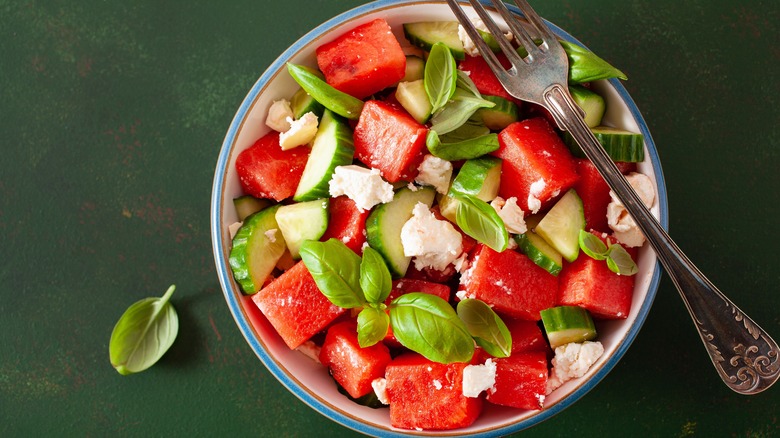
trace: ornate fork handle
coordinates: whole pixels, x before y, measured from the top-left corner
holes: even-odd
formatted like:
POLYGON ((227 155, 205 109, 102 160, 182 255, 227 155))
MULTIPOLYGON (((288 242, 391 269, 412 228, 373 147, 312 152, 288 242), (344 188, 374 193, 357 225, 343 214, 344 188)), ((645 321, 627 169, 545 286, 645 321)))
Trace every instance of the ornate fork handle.
POLYGON ((742 394, 756 394, 766 389, 780 378, 779 348, 776 342, 714 286, 682 252, 638 197, 583 120, 567 89, 559 84, 552 84, 544 93, 544 101, 560 126, 572 134, 634 219, 656 253, 659 260, 679 291, 713 363, 724 382, 733 390, 742 394))

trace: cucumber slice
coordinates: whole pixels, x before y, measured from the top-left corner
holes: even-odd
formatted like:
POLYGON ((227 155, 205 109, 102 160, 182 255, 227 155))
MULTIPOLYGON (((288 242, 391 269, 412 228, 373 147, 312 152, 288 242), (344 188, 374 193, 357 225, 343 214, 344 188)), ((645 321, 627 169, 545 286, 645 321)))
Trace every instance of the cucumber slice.
POLYGON ((248 216, 237 232, 232 242, 232 247, 229 257, 229 262, 235 279, 245 294, 253 294, 260 290, 266 280, 285 251, 286 243, 281 233, 277 232, 279 228, 276 218, 276 213, 281 205, 275 205, 248 216))
POLYGON ((345 120, 329 110, 325 110, 316 135, 313 141, 311 152, 306 164, 300 181, 293 199, 299 202, 329 197, 329 182, 337 166, 352 164, 355 149, 351 130, 345 120))
POLYGON ((406 55, 406 69, 404 78, 402 78, 401 82, 409 82, 425 78, 424 77, 424 73, 425 61, 421 57, 414 55, 406 55))
POLYGON ((472 195, 486 202, 492 201, 497 195, 499 190, 502 164, 502 160, 496 157, 488 156, 484 156, 477 158, 468 160, 464 163, 456 176, 453 180, 449 193, 453 195, 472 195))
POLYGON ((575 102, 585 113, 584 119, 587 125, 592 128, 600 125, 606 109, 605 101, 603 97, 587 88, 580 85, 570 85, 569 88, 570 93, 575 102))
POLYGON ((569 189, 545 215, 535 228, 535 232, 560 253, 567 261, 571 262, 575 260, 579 254, 579 231, 585 228, 585 221, 582 200, 573 189, 569 189))
POLYGON ((436 193, 432 187, 419 187, 414 191, 407 187, 403 187, 396 192, 392 201, 375 207, 366 220, 367 243, 384 257, 393 278, 400 278, 404 276, 412 258, 405 256, 401 239, 401 230, 404 224, 411 218, 413 209, 419 201, 431 207, 436 193))
POLYGON ((411 82, 400 82, 397 87, 395 95, 397 100, 412 117, 419 123, 424 124, 427 122, 431 115, 433 108, 426 92, 423 79, 419 79, 411 82))
POLYGON ((594 323, 590 314, 586 309, 576 306, 560 306, 546 309, 541 311, 541 317, 551 348, 555 349, 559 346, 574 342, 580 343, 591 340, 596 338, 597 334, 594 323))
POLYGON ((519 109, 516 103, 508 100, 499 96, 483 95, 482 98, 496 104, 491 108, 482 108, 476 111, 475 115, 486 127, 493 131, 500 131, 510 124, 519 120, 519 109))
MULTIPOLYGON (((616 128, 604 126, 598 126, 590 129, 612 159, 617 162, 642 162, 644 159, 644 139, 642 134, 632 132, 616 128)), ((583 158, 586 157, 579 145, 569 133, 565 131, 564 136, 564 141, 575 156, 583 158)))
POLYGON ((523 234, 516 235, 515 238, 521 251, 527 256, 536 264, 555 276, 559 274, 562 268, 562 255, 545 241, 545 240, 533 232, 529 231, 523 234))
POLYGON ((447 45, 455 59, 459 60, 463 60, 465 56, 463 45, 458 35, 458 21, 429 21, 427 22, 421 22, 407 23, 403 24, 404 35, 411 44, 429 52, 435 43, 440 42, 447 45))
POLYGON ((296 260, 300 259, 299 251, 301 244, 304 240, 318 240, 323 236, 327 228, 329 221, 329 199, 321 199, 317 200, 280 206, 276 213, 276 220, 283 235, 292 258, 296 260))
POLYGON ((271 204, 271 200, 256 198, 250 195, 244 195, 233 199, 233 201, 239 221, 244 221, 249 216, 267 207, 271 204))
POLYGON ((300 119, 303 115, 309 112, 313 112, 321 120, 324 110, 324 106, 307 93, 304 89, 300 88, 293 96, 290 103, 293 114, 296 120, 300 119))

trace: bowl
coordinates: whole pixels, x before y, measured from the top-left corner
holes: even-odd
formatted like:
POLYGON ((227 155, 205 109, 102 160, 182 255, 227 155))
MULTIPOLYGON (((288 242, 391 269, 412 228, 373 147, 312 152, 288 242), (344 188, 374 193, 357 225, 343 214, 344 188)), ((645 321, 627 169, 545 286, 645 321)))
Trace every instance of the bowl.
MULTIPOLYGON (((486 402, 484 412, 477 421, 467 428, 451 431, 411 431, 391 428, 386 408, 377 410, 355 404, 338 392, 326 369, 301 353, 288 348, 249 297, 243 295, 233 278, 228 261, 231 243, 228 227, 238 220, 231 200, 242 194, 234 164, 239 153, 269 131, 264 122, 270 105, 275 100, 291 96, 298 86, 286 71, 286 62, 316 66, 313 53, 317 47, 353 27, 380 17, 388 20, 400 42, 406 41, 400 28, 404 22, 455 19, 446 3, 402 0, 382 0, 360 6, 325 22, 302 37, 276 59, 258 79, 241 104, 228 130, 218 157, 214 179, 211 206, 211 230, 214 256, 218 275, 226 302, 241 332, 260 360, 287 389, 316 411, 348 428, 374 436, 444 435, 501 436, 530 427, 555 415, 570 406, 606 377, 625 353, 639 331, 649 312, 659 283, 660 268, 653 252, 645 245, 640 249, 639 266, 630 314, 623 320, 598 323, 599 337, 606 352, 582 378, 569 381, 547 397, 542 411, 528 411, 492 406, 486 402)), ((668 225, 665 187, 657 152, 647 127, 637 107, 621 83, 615 79, 594 82, 594 87, 608 102, 604 123, 644 134, 646 160, 638 165, 638 170, 651 178, 656 185, 657 200, 651 210, 665 229, 668 225)), ((583 45, 559 27, 547 23, 563 40, 583 45)))

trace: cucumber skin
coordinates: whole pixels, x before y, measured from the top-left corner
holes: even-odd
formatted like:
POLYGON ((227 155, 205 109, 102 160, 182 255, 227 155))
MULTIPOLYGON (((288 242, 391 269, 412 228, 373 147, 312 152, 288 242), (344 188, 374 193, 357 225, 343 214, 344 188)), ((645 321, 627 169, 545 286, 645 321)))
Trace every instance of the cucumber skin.
POLYGON ((497 195, 500 182, 501 167, 503 162, 500 158, 489 156, 484 156, 478 158, 467 160, 463 165, 453 181, 449 191, 450 195, 472 195, 486 202, 492 201, 497 195), (489 182, 490 186, 485 185, 489 182), (487 178, 491 178, 490 182, 487 178))
POLYGON ((454 21, 440 21, 438 22, 425 22, 403 23, 403 29, 404 35, 411 44, 424 50, 429 52, 435 43, 441 42, 447 45, 456 61, 465 59, 465 54, 463 45, 458 36, 458 22, 454 21), (423 28, 435 25, 435 35, 431 35, 429 30, 423 28))
POLYGON ((243 221, 252 214, 257 212, 267 207, 271 204, 271 201, 267 199, 256 198, 250 195, 243 195, 233 199, 234 206, 236 210, 237 216, 239 221, 243 221))
MULTIPOLYGON (((516 235, 515 239, 519 247, 524 254, 536 264, 554 276, 558 276, 562 269, 562 256, 556 250, 557 256, 555 260, 541 248, 533 241, 537 239, 544 240, 540 237, 536 236, 533 232, 529 231, 523 234, 516 235)), ((555 251, 551 246, 549 249, 555 251)))
POLYGON ((500 131, 510 124, 519 120, 519 109, 516 103, 499 96, 483 95, 483 99, 493 102, 495 106, 491 108, 482 108, 477 111, 475 115, 480 118, 485 125, 492 131, 500 131))
POLYGON ((552 349, 554 349, 558 346, 573 342, 582 342, 592 340, 596 338, 597 334, 593 320, 590 314, 586 309, 576 306, 560 306, 546 309, 540 312, 543 325, 552 349))
POLYGON ((584 119, 589 128, 593 128, 600 125, 606 109, 606 104, 603 97, 591 90, 581 85, 569 85, 569 90, 571 95, 575 102, 585 113, 584 119))
POLYGON ((293 96, 290 103, 295 119, 299 119, 308 112, 313 112, 321 120, 325 107, 315 99, 302 88, 301 87, 293 96))
POLYGON ((396 279, 401 278, 406 274, 411 258, 404 255, 401 239, 401 228, 412 215, 413 208, 420 201, 431 207, 436 193, 432 187, 420 187, 415 192, 404 186, 395 193, 393 201, 375 207, 369 215, 366 221, 366 235, 368 244, 374 249, 379 252, 386 261, 392 277, 396 279), (394 225, 388 222, 395 219, 394 225))
POLYGON ((336 167, 343 165, 348 165, 352 163, 355 151, 352 131, 344 119, 327 109, 323 115, 318 132, 312 144, 312 151, 306 164, 299 184, 293 197, 295 202, 308 201, 330 197, 329 184, 336 167), (329 141, 335 141, 334 151, 327 166, 319 175, 315 174, 323 165, 315 154, 319 148, 330 146, 322 142, 329 141), (320 178, 315 182, 309 181, 316 175, 320 178), (327 139, 323 136, 333 136, 327 139))
POLYGON ((265 232, 271 229, 279 229, 274 216, 280 205, 276 205, 264 209, 248 217, 233 239, 229 259, 229 263, 235 279, 244 294, 250 295, 259 291, 267 277, 271 273, 277 262, 284 252, 286 245, 280 231, 276 236, 276 242, 272 242, 265 236, 265 232), (266 275, 261 279, 253 278, 252 271, 253 261, 252 250, 255 245, 269 245, 263 253, 263 257, 268 257, 272 262, 267 264, 266 275))
MULTIPOLYGON (((633 133, 609 127, 601 126, 590 128, 594 135, 613 161, 618 162, 640 162, 644 161, 644 139, 642 134, 633 133)), ((568 132, 564 132, 563 139, 565 144, 567 145, 574 156, 580 158, 586 158, 586 156, 577 142, 568 132)))

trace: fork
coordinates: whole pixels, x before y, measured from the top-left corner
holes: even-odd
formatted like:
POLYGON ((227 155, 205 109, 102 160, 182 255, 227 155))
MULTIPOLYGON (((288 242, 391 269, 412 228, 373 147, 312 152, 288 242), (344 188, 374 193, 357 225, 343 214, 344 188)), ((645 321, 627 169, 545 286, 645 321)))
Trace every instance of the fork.
POLYGON ((524 26, 501 0, 491 0, 494 7, 527 55, 521 57, 479 0, 468 0, 499 44, 500 48, 511 64, 510 68, 504 68, 456 0, 446 0, 450 7, 489 66, 508 93, 519 99, 539 104, 549 111, 560 129, 569 131, 635 221, 655 252, 660 262, 678 290, 690 314, 713 364, 724 383, 737 393, 748 395, 760 393, 776 382, 780 376, 779 348, 776 342, 750 318, 735 305, 708 279, 697 268, 678 247, 643 203, 583 120, 584 113, 574 102, 567 88, 568 66, 567 56, 559 41, 543 20, 525 0, 514 0, 527 22, 524 26))

